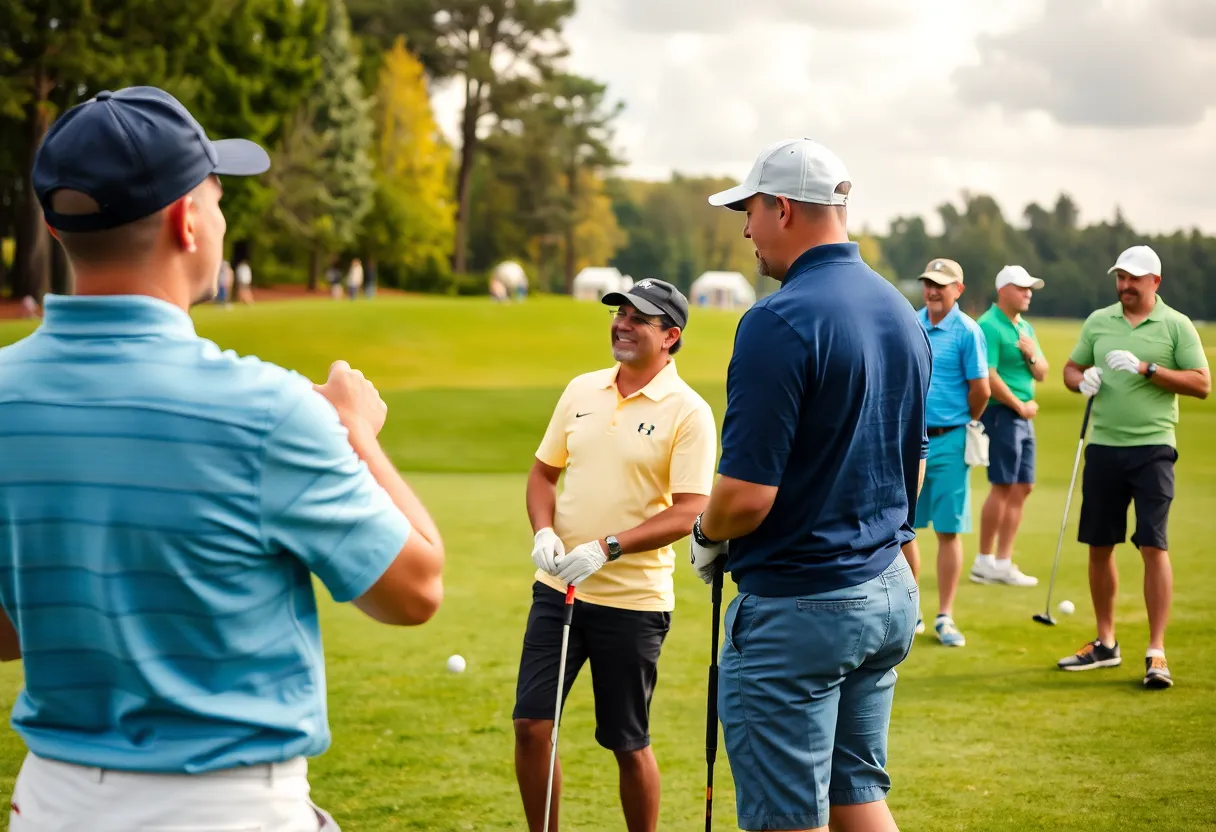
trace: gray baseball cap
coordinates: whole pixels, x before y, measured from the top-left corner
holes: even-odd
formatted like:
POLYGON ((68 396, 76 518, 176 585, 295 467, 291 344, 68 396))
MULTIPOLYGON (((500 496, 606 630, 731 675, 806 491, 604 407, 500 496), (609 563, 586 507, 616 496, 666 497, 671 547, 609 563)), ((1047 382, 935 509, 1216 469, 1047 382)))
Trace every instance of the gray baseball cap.
POLYGON ((843 162, 830 149, 812 140, 803 138, 784 140, 773 144, 761 151, 748 175, 740 185, 710 196, 708 202, 715 207, 724 206, 732 210, 742 210, 742 202, 759 193, 774 196, 781 196, 799 202, 829 205, 847 205, 847 195, 835 192, 841 182, 851 182, 848 172, 843 162))
POLYGON ((665 281, 651 278, 647 278, 638 282, 625 292, 612 292, 604 295, 602 301, 605 305, 616 306, 627 303, 646 315, 656 316, 665 315, 671 318, 675 325, 683 329, 688 321, 688 302, 686 297, 673 285, 665 281))

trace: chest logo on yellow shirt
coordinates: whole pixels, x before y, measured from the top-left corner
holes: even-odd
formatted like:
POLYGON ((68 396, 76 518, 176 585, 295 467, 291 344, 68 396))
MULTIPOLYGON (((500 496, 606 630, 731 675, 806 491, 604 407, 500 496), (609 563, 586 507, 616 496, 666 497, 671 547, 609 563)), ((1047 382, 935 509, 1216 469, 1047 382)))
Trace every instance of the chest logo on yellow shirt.
POLYGON ((655 425, 653 424, 640 423, 638 427, 638 432, 645 435, 651 435, 655 429, 655 425))
POLYGON ((590 410, 589 412, 576 413, 574 418, 581 418, 583 417, 591 414, 590 410))

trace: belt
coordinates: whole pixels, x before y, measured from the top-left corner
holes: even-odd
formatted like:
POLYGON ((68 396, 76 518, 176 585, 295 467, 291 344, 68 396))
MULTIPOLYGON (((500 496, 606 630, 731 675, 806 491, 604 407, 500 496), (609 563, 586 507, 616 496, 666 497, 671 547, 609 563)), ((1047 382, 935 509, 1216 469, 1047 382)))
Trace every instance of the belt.
POLYGON ((934 427, 930 427, 926 429, 927 436, 931 438, 937 437, 959 428, 963 425, 954 425, 956 426, 934 427))

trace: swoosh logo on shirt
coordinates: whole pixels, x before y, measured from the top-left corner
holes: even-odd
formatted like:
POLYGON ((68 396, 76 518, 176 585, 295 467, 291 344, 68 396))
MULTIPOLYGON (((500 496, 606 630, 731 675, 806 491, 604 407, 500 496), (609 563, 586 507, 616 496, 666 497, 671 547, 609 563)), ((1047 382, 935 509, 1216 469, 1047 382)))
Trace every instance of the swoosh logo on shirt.
POLYGON ((587 415, 591 415, 591 412, 586 412, 582 413, 577 413, 575 414, 576 418, 581 418, 587 415))

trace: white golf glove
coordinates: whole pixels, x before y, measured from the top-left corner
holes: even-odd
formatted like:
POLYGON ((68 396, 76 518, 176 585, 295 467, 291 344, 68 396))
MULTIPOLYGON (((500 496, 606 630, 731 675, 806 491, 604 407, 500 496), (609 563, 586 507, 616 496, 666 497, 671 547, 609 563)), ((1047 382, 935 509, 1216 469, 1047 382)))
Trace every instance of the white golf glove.
POLYGON ((1135 374, 1139 374, 1139 369, 1140 361, 1132 352, 1125 350, 1114 350, 1106 354, 1106 362, 1109 368, 1113 370, 1129 372, 1135 374))
POLYGON ((708 585, 712 584, 715 570, 715 562, 728 552, 729 541, 715 542, 708 545, 703 545, 697 541, 700 522, 699 516, 695 522, 690 548, 690 562, 702 581, 708 585))
POLYGON ((607 555, 603 550, 598 540, 582 544, 557 559, 557 577, 568 585, 576 586, 600 569, 607 561, 607 555))
POLYGON ((1091 367, 1083 372, 1082 380, 1079 385, 1079 391, 1084 397, 1089 398, 1097 394, 1101 386, 1102 380, 1102 370, 1098 367, 1091 367))
POLYGON ((532 558, 537 568, 555 576, 558 572, 556 559, 565 553, 564 546, 561 540, 556 534, 552 528, 546 527, 537 531, 534 537, 534 547, 532 551, 532 558))

